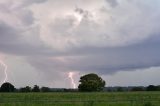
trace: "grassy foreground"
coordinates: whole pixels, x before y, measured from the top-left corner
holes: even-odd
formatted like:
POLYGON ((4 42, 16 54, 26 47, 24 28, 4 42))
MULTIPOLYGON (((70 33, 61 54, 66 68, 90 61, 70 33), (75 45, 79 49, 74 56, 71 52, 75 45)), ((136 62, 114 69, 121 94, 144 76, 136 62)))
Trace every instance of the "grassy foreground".
POLYGON ((103 93, 0 93, 0 106, 160 106, 160 92, 129 92, 111 93, 105 93, 101 92, 103 93))

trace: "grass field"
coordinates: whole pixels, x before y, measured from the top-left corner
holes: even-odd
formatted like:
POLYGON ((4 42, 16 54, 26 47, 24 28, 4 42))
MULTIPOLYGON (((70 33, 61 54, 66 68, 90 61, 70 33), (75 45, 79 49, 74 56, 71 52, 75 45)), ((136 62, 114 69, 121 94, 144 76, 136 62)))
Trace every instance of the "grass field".
POLYGON ((0 96, 0 106, 160 106, 160 92, 131 92, 109 93, 105 93, 101 92, 103 93, 1 93, 0 96))

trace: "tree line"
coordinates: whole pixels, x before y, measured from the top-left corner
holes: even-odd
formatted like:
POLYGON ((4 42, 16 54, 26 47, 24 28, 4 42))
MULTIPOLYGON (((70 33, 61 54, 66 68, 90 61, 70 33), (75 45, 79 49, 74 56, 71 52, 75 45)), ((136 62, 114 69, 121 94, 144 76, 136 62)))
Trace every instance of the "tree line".
MULTIPOLYGON (((98 91, 102 91, 105 86, 105 81, 100 77, 96 74, 92 73, 85 75, 80 77, 80 81, 79 81, 80 83, 78 87, 78 90, 74 89, 65 89, 61 90, 63 89, 60 90, 66 92, 71 91, 79 91, 84 92, 82 91, 87 92, 98 91)), ((29 86, 24 87, 17 89, 12 84, 8 82, 4 83, 1 86, 0 91, 3 92, 48 92, 55 91, 54 89, 47 87, 41 87, 41 89, 38 85, 34 85, 34 87, 32 88, 29 86)), ((59 91, 59 89, 55 90, 58 91, 59 91)))
POLYGON ((130 91, 128 92, 137 91, 160 91, 160 85, 150 85, 146 86, 134 86, 122 87, 118 86, 112 87, 105 87, 103 91, 108 92, 126 92, 130 91))
POLYGON ((146 87, 140 86, 142 87, 105 87, 106 83, 103 79, 96 74, 92 73, 88 74, 87 74, 83 76, 81 76, 79 81, 80 83, 78 87, 78 89, 60 89, 45 87, 39 87, 38 85, 34 85, 34 87, 30 87, 30 86, 23 87, 18 89, 14 87, 14 85, 8 82, 3 83, 0 88, 0 92, 79 92, 77 91, 82 92, 92 92, 105 91, 112 92, 119 91, 117 92, 126 91, 160 91, 160 86, 150 85, 146 87))

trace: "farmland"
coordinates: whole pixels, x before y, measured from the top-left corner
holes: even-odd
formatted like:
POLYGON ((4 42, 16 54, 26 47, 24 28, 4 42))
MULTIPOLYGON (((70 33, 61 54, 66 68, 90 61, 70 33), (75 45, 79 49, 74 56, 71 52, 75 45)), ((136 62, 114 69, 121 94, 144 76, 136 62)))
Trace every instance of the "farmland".
POLYGON ((56 92, 58 93, 0 93, 0 106, 160 106, 160 92, 113 92, 115 93, 109 92, 91 93, 80 93, 76 92, 72 93, 56 92))

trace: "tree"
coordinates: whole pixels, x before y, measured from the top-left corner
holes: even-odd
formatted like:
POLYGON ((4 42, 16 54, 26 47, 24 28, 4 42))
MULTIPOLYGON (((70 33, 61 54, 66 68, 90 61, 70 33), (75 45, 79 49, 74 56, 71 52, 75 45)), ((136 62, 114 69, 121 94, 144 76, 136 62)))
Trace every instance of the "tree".
POLYGON ((157 91, 160 91, 160 85, 157 86, 157 91))
POLYGON ((3 92, 14 92, 15 88, 11 83, 7 82, 5 84, 4 82, 1 86, 0 91, 3 92))
POLYGON ((99 91, 103 90, 103 89, 105 85, 105 81, 100 77, 96 74, 92 73, 90 74, 88 74, 81 77, 79 82, 80 82, 79 86, 78 87, 79 91, 99 91))
POLYGON ((130 90, 133 91, 144 91, 144 87, 134 87, 130 90))
POLYGON ((123 88, 124 87, 119 87, 118 86, 117 91, 120 92, 124 91, 123 88))
POLYGON ((31 92, 31 87, 27 86, 23 88, 20 88, 20 92, 31 92))
POLYGON ((48 87, 42 87, 41 90, 41 92, 51 92, 51 89, 48 87))
POLYGON ((149 85, 146 89, 148 91, 157 91, 157 87, 153 85, 149 85))
POLYGON ((31 90, 34 92, 40 92, 40 89, 38 85, 34 85, 33 89, 31 90))

